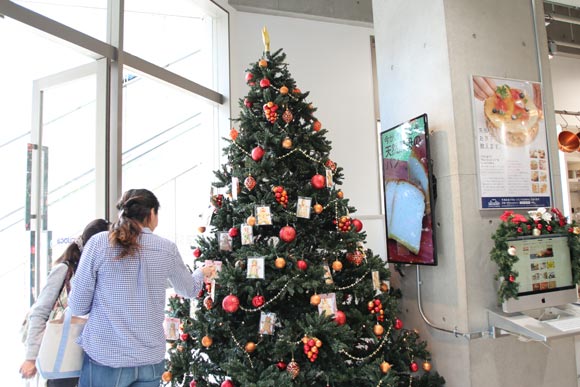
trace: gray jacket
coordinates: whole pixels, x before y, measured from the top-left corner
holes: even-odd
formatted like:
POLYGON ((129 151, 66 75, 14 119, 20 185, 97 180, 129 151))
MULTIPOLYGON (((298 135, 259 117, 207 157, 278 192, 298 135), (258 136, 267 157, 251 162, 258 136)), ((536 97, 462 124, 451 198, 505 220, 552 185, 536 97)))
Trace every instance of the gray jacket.
POLYGON ((44 331, 51 312, 59 294, 65 279, 68 268, 66 263, 61 263, 54 266, 47 277, 46 284, 40 293, 38 298, 30 309, 29 318, 28 334, 25 344, 25 360, 35 360, 38 354, 44 331))

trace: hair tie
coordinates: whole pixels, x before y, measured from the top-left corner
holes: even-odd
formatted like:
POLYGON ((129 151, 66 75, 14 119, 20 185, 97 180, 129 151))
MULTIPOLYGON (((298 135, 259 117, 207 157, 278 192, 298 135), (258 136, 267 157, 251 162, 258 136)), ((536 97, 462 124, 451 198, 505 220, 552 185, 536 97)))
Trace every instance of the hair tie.
POLYGON ((74 241, 74 242, 77 246, 78 247, 80 252, 82 253, 83 249, 83 242, 81 237, 77 237, 74 241))
POLYGON ((124 213, 124 209, 121 209, 118 214, 118 218, 119 220, 123 217, 124 213))

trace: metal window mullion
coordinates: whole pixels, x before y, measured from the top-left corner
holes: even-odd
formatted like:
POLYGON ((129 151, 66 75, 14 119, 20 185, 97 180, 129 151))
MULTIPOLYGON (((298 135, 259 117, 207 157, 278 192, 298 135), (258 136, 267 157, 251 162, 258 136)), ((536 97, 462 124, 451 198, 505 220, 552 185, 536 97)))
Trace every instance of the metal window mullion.
POLYGON ((116 55, 116 49, 112 46, 93 37, 65 25, 33 11, 27 8, 9 1, 0 1, 0 13, 37 29, 87 50, 86 54, 96 59, 102 57, 114 58, 116 55))

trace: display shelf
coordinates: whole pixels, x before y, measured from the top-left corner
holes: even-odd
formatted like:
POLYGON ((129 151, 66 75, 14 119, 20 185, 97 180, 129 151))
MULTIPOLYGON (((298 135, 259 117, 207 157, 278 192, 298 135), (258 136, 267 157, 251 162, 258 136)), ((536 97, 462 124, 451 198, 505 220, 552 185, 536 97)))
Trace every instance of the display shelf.
POLYGON ((577 328, 565 331, 555 328, 546 322, 559 317, 566 318, 573 317, 580 318, 580 306, 576 304, 569 304, 554 308, 539 309, 522 313, 505 313, 488 310, 488 321, 492 337, 496 338, 508 335, 514 335, 531 340, 546 342, 550 340, 564 337, 580 335, 580 322, 577 328))

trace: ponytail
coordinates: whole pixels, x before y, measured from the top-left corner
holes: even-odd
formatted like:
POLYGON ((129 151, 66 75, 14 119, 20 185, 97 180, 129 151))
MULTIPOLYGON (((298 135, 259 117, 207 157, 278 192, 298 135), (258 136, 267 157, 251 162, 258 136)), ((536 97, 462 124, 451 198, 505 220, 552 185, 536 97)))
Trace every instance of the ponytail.
POLYGON ((114 223, 109 234, 109 240, 112 245, 121 246, 121 252, 117 258, 121 259, 136 254, 139 249, 139 243, 138 239, 141 233, 143 227, 149 220, 152 208, 156 214, 159 208, 159 202, 153 193, 145 189, 133 189, 125 192, 119 201, 116 206, 119 211, 118 221, 114 223))

